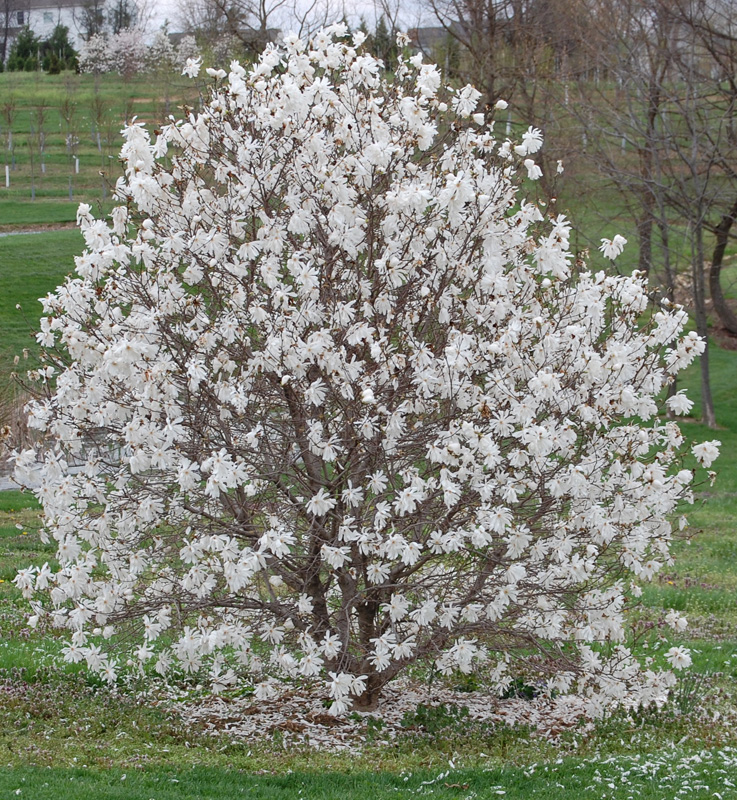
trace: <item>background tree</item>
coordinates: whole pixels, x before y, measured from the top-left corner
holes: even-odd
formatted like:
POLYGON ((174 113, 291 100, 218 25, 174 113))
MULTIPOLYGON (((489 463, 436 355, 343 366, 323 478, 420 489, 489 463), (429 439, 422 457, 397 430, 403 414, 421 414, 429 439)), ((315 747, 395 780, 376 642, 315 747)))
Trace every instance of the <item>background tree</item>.
POLYGON ((22 71, 26 70, 31 71, 38 69, 39 63, 39 57, 42 43, 38 36, 34 33, 30 27, 26 26, 20 32, 13 42, 8 57, 7 68, 12 71, 22 71))
POLYGON ((198 34, 206 41, 210 43, 225 35, 235 38, 244 52, 253 56, 261 52, 266 45, 275 38, 272 30, 278 27, 284 15, 289 9, 288 0, 179 0, 180 22, 185 30, 198 34))
POLYGON ((19 26, 18 17, 19 12, 23 15, 27 23, 27 15, 30 9, 30 0, 0 0, 0 63, 5 64, 11 42, 11 31, 19 26))
POLYGON ((84 0, 78 12, 75 12, 75 21, 82 37, 85 41, 89 41, 92 37, 101 35, 104 32, 106 23, 105 14, 105 0, 84 0))
POLYGON ((109 37, 108 41, 111 57, 111 63, 113 70, 124 76, 130 76, 145 70, 147 65, 148 47, 144 39, 144 32, 137 28, 126 28, 109 37))
POLYGON ((138 24, 136 3, 131 0, 108 0, 106 12, 109 28, 113 34, 117 34, 126 29, 131 28, 138 24))
POLYGON ((486 101, 492 104, 501 97, 517 102, 517 95, 535 87, 538 78, 546 75, 551 69, 561 74, 572 67, 579 54, 581 31, 587 27, 588 10, 585 4, 569 0, 428 0, 429 9, 451 38, 457 41, 466 55, 464 61, 465 77, 482 92, 486 101))
POLYGON ((42 56, 42 65, 44 70, 49 70, 52 58, 56 59, 59 70, 64 69, 76 69, 78 62, 78 54, 72 45, 69 39, 69 30, 67 26, 59 24, 54 29, 49 38, 43 42, 41 50, 42 56))
MULTIPOLYGON (((296 32, 301 35, 307 35, 340 17, 345 11, 331 0, 311 0, 305 3, 294 0, 179 0, 179 24, 182 29, 198 36, 202 43, 215 51, 219 40, 230 38, 238 42, 241 55, 253 61, 263 50, 267 44, 276 42, 279 33, 296 32)), ((223 61, 215 59, 218 64, 223 61)))
POLYGON ((660 230, 664 270, 658 274, 667 296, 673 299, 675 275, 669 260, 669 239, 670 227, 666 211, 662 171, 668 145, 663 123, 674 74, 675 49, 672 45, 677 32, 674 17, 660 0, 645 3, 626 0, 600 0, 591 6, 591 14, 596 23, 590 26, 590 35, 585 38, 587 60, 605 80, 581 81, 576 86, 578 119, 586 133, 589 152, 589 163, 605 175, 616 186, 635 220, 638 238, 638 268, 648 275, 653 265, 653 230, 657 224, 660 230))
POLYGON ((110 33, 116 35, 127 29, 137 28, 141 30, 145 30, 152 17, 156 6, 154 0, 85 0, 76 18, 77 27, 84 40, 88 41, 91 37, 110 33))
POLYGON ((387 23, 386 17, 382 14, 379 18, 370 44, 373 52, 376 57, 383 61, 386 68, 390 69, 395 62, 398 54, 398 50, 396 42, 396 31, 392 32, 387 23))
MULTIPOLYGON (((735 57, 732 12, 713 0, 687 4, 674 0, 656 0, 646 3, 615 0, 592 4, 592 14, 597 21, 588 40, 591 61, 604 80, 579 83, 578 117, 587 134, 591 166, 598 168, 619 191, 625 208, 636 220, 639 249, 638 267, 651 275, 653 285, 673 300, 679 272, 689 275, 687 303, 692 310, 698 331, 705 338, 708 333, 709 294, 705 274, 705 253, 715 252, 709 272, 712 306, 727 327, 737 328, 737 320, 724 297, 719 279, 722 258, 729 236, 735 192, 735 139, 733 135, 735 57)), ((709 426, 715 424, 710 385, 708 348, 701 360, 703 415, 709 426)))
POLYGON ((672 12, 677 24, 687 31, 692 47, 679 54, 679 61, 683 63, 684 82, 688 83, 690 96, 699 98, 699 104, 706 113, 704 119, 706 126, 698 125, 694 133, 701 147, 706 147, 714 164, 710 189, 710 212, 705 223, 708 231, 714 236, 711 263, 709 267, 709 292, 714 310, 724 328, 733 334, 737 334, 737 315, 726 298, 721 283, 723 258, 730 238, 737 207, 737 172, 733 166, 737 151, 737 133, 735 129, 735 112, 737 108, 737 21, 730 6, 720 2, 702 0, 687 4, 679 1, 673 4, 672 12))
MULTIPOLYGON (((176 51, 165 28, 156 33, 156 35, 148 50, 146 58, 146 67, 149 72, 156 73, 160 106, 157 110, 157 118, 167 119, 171 110, 170 106, 173 83, 174 78, 179 76, 183 67, 186 63, 186 58, 180 67, 176 51)), ((195 53, 187 57, 196 57, 195 53)))
POLYGON ((177 45, 175 57, 177 66, 180 71, 184 68, 188 59, 195 59, 201 56, 201 52, 194 36, 190 35, 186 35, 182 37, 177 45))
POLYGON ((585 3, 571 0, 428 0, 425 5, 446 32, 446 38, 442 45, 443 53, 425 53, 434 60, 447 55, 449 67, 452 59, 456 78, 474 84, 482 94, 482 105, 490 108, 500 99, 507 101, 509 126, 515 123, 533 124, 544 133, 548 146, 539 155, 543 176, 540 189, 551 199, 557 195, 554 179, 557 161, 566 161, 581 148, 571 136, 570 114, 568 110, 568 83, 579 78, 587 67, 580 43, 588 27, 589 13, 585 3))
POLYGON ((90 72, 98 75, 110 71, 113 67, 113 55, 107 37, 99 34, 96 34, 89 37, 84 43, 81 48, 79 59, 79 67, 81 72, 90 72))

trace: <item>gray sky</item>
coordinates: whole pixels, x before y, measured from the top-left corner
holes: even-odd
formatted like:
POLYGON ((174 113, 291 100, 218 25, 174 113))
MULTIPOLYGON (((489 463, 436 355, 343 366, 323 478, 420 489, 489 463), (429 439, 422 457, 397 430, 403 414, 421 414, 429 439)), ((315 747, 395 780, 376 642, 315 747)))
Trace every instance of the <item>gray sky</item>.
MULTIPOLYGON (((177 0, 155 0, 154 5, 155 9, 151 27, 152 31, 158 30, 168 19, 170 31, 175 32, 179 30, 177 4, 177 0)), ((376 5, 370 0, 343 0, 346 16, 351 23, 357 23, 361 16, 365 18, 370 29, 374 26, 376 17, 376 5)), ((414 0, 401 0, 400 27, 404 29, 416 25, 419 17, 418 10, 418 3, 414 0)), ((287 33, 287 29, 282 32, 287 33)), ((425 24, 433 24, 429 22, 425 24)))

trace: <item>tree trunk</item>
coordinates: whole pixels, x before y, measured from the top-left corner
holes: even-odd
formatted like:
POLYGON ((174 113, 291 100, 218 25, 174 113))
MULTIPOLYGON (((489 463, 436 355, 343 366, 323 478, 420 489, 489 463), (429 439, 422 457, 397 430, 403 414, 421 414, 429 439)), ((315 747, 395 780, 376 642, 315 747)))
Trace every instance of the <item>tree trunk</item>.
MULTIPOLYGON (((662 253, 662 261, 665 280, 665 294, 667 298, 671 303, 675 302, 675 275, 670 257, 670 248, 669 225, 662 194, 658 193, 657 199, 658 211, 657 225, 660 233, 660 237, 662 253)), ((678 390, 677 374, 672 376, 672 380, 668 387, 667 395, 669 398, 677 394, 678 390)), ((676 416, 669 410, 667 413, 668 417, 676 416)))
POLYGON ((652 263, 652 229, 653 225, 652 210, 652 201, 647 192, 643 200, 644 210, 640 218, 637 223, 639 246, 638 270, 648 276, 649 276, 652 263))
POLYGON ((366 688, 361 695, 353 698, 352 709, 361 712, 367 712, 376 710, 385 681, 381 680, 377 673, 372 673, 367 676, 366 684, 366 688))
POLYGON ((707 317, 705 303, 705 294, 703 236, 703 223, 700 215, 698 220, 695 224, 694 238, 692 254, 692 271, 694 304, 697 332, 703 339, 706 346, 700 359, 701 381, 702 420, 710 428, 716 428, 716 420, 710 384, 708 332, 707 317))
POLYGON ((10 0, 4 0, 2 14, 3 14, 2 33, 2 38, 0 38, 0 59, 4 67, 7 54, 9 39, 10 18, 11 16, 10 0))
POLYGON ((737 213, 737 199, 729 212, 723 216, 716 228, 716 242, 712 258, 712 262, 709 273, 709 286, 714 309, 724 327, 732 334, 737 334, 737 317, 728 304, 723 293, 720 280, 720 276, 724 253, 729 239, 729 233, 737 213))

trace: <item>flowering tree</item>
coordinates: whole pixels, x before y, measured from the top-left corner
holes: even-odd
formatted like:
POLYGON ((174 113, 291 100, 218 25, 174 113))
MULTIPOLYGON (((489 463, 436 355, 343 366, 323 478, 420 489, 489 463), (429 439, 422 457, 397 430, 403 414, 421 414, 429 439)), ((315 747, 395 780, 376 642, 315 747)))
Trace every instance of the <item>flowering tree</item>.
POLYGON ((123 28, 109 38, 109 44, 111 59, 112 69, 124 76, 130 76, 146 70, 149 47, 145 44, 143 31, 137 28, 123 28))
POLYGON ((175 60, 180 69, 184 68, 188 59, 197 59, 200 55, 200 50, 193 35, 185 35, 180 40, 175 52, 175 60))
POLYGON ((90 36, 88 40, 83 43, 80 50, 79 63, 80 71, 84 73, 106 73, 112 69, 112 56, 106 36, 97 33, 90 36))
POLYGON ((157 33, 146 54, 146 64, 149 70, 156 71, 165 71, 170 72, 174 70, 178 60, 177 52, 171 42, 168 33, 164 30, 157 31, 157 33))
POLYGON ((225 32, 212 41, 209 54, 208 62, 218 67, 225 65, 233 58, 237 58, 242 51, 241 41, 230 33, 225 32))
MULTIPOLYGON (((336 713, 374 705, 383 686, 419 658, 446 672, 484 667, 490 685, 503 690, 520 673, 550 690, 585 692, 592 714, 613 701, 659 698, 674 679, 669 671, 641 670, 624 641, 624 610, 631 577, 650 578, 669 558, 670 516, 690 495, 691 471, 676 469, 683 440, 676 423, 659 419, 656 395, 704 346, 694 334, 683 336, 684 311, 655 310, 641 327, 648 299, 643 279, 586 272, 572 264, 566 219, 543 220, 540 210, 520 196, 520 181, 540 177, 534 158, 543 141, 531 127, 518 143, 495 140, 492 122, 475 112, 479 92, 442 90, 439 72, 416 57, 399 62, 394 78, 382 80, 379 62, 360 52, 363 36, 334 25, 307 43, 288 36, 281 51, 269 47, 253 70, 209 71, 217 83, 203 112, 165 127, 153 143, 140 124, 125 130, 124 171, 110 225, 78 210, 88 250, 76 260, 76 275, 45 299, 39 341, 48 351, 29 421, 55 443, 46 456, 39 490, 47 531, 58 543, 58 567, 26 568, 15 579, 39 615, 70 632, 65 655, 114 680, 120 669, 209 671, 216 691, 250 674, 260 697, 270 696, 275 678, 325 680, 336 713)), ((26 450, 16 458, 20 481, 37 456, 26 450)), ((694 450, 706 467, 716 455, 715 442, 694 450)), ((602 247, 613 258, 624 244, 620 236, 602 247)), ((691 405, 680 393, 668 402, 681 413, 691 405)), ((681 667, 689 656, 675 647, 670 661, 681 667)))
POLYGON ((145 45, 142 30, 135 28, 125 28, 111 35, 95 34, 82 45, 79 62, 81 71, 96 73, 116 72, 129 76, 145 70, 153 58, 161 56, 160 37, 156 38, 152 50, 145 45))

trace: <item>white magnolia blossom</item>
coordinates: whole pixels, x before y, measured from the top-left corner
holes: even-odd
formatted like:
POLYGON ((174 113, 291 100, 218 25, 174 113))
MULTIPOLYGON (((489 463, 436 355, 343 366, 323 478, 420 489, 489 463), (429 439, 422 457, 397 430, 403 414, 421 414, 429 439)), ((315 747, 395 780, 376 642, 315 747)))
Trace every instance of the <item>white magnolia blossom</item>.
POLYGON ((627 239, 617 233, 612 239, 602 238, 602 243, 599 249, 606 259, 614 260, 623 252, 624 248, 627 243, 627 239))
POLYGON ((666 658, 673 668, 680 670, 691 666, 692 662, 690 651, 686 648, 682 646, 677 646, 669 649, 666 654, 666 658))
POLYGON ((718 440, 712 440, 698 444, 692 446, 691 450, 694 456, 701 465, 707 468, 715 461, 719 454, 719 449, 722 443, 718 440))
POLYGON ((680 613, 674 610, 671 610, 666 614, 665 619, 666 623, 674 630, 678 632, 683 632, 688 626, 688 622, 686 618, 681 616, 680 613))
POLYGON ((523 164, 527 171, 527 177, 531 180, 538 180, 543 174, 541 168, 535 163, 533 159, 525 159, 523 164))
POLYGON ((522 142, 518 145, 514 146, 514 152, 521 156, 534 154, 541 149, 543 143, 542 132, 538 129, 530 126, 526 132, 522 136, 522 142))
MULTIPOLYGON (((87 245, 72 277, 46 298, 38 339, 47 352, 45 366, 33 374, 40 392, 29 408, 31 425, 47 438, 39 489, 47 534, 58 543, 58 567, 27 568, 15 578, 38 620, 45 615, 70 635, 62 656, 113 679, 124 669, 208 671, 216 691, 249 679, 259 699, 273 696, 278 676, 324 681, 336 713, 373 704, 383 685, 415 659, 431 658, 442 672, 483 668, 492 687, 504 692, 519 668, 553 692, 582 692, 593 715, 617 702, 649 702, 673 685, 672 673, 642 670, 625 643, 625 601, 631 579, 652 577, 670 559, 671 517, 691 497, 691 470, 679 469, 683 438, 675 422, 660 417, 657 396, 704 348, 697 336, 681 334, 687 315, 678 310, 645 315, 648 291, 643 278, 591 273, 574 265, 568 221, 544 216, 517 191, 542 136, 531 127, 517 144, 496 140, 491 123, 479 124, 475 89, 445 93, 435 66, 400 59, 393 78, 334 25, 308 42, 288 36, 283 49, 268 48, 250 71, 233 62, 216 80, 204 110, 164 127, 154 140, 139 123, 126 128, 118 206, 107 223, 80 205, 78 220, 87 245)), ((15 473, 21 482, 34 469, 35 452, 18 453, 15 473)), ((706 466, 716 454, 716 442, 693 449, 706 466)), ((671 651, 675 667, 686 658, 671 651)))
POLYGON ((689 413, 693 406, 693 401, 688 398, 683 391, 680 391, 669 397, 666 402, 669 409, 676 414, 681 415, 689 413))

